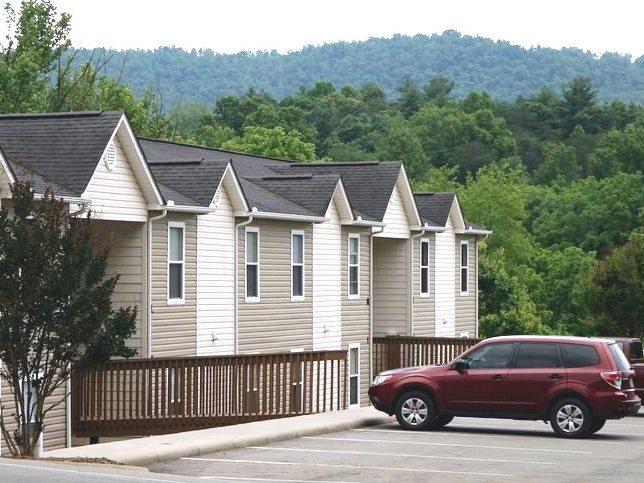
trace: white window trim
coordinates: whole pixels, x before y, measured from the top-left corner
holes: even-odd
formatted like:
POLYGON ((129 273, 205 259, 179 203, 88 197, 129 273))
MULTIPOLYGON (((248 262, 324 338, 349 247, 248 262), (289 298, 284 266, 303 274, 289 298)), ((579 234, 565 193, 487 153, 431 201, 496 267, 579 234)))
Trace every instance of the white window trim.
POLYGON ((181 222, 169 221, 167 227, 167 277, 166 281, 167 289, 167 305, 181 305, 185 304, 185 271, 186 263, 185 265, 186 226, 185 222, 181 222), (183 297, 179 298, 170 298, 170 267, 171 263, 176 264, 181 262, 182 268, 181 293, 183 297), (170 236, 171 228, 181 228, 183 237, 182 242, 182 261, 180 262, 170 260, 170 236))
POLYGON ((420 297, 425 298, 430 297, 431 288, 430 263, 430 252, 431 248, 430 243, 430 238, 424 237, 420 239, 419 252, 419 289, 420 297), (422 274, 423 268, 427 268, 427 291, 425 292, 422 291, 422 274), (427 265, 423 265, 422 262, 423 244, 427 243, 427 265))
POLYGON ((356 300, 360 298, 361 289, 360 262, 361 255, 360 238, 360 234, 355 233, 351 233, 348 235, 347 256, 347 292, 349 300, 356 300), (351 294, 351 267, 356 265, 351 265, 351 239, 357 239, 358 241, 357 248, 358 246, 357 259, 357 294, 351 294))
POLYGON ((361 354, 360 343, 349 343, 347 349, 347 364, 349 364, 348 371, 347 370, 348 377, 347 384, 349 384, 348 391, 349 401, 349 409, 353 409, 360 408, 360 401, 361 397, 360 393, 361 373, 361 354), (357 377, 357 403, 354 404, 350 404, 350 381, 351 377, 357 377), (351 375, 350 356, 352 349, 357 349, 357 359, 358 364, 357 365, 358 371, 356 375, 351 375))
POLYGON ((459 287, 460 295, 465 296, 469 294, 469 261, 470 257, 469 242, 468 240, 461 240, 459 247, 459 287), (466 265, 462 265, 462 249, 463 245, 467 246, 467 256, 466 265), (467 270, 466 271, 466 278, 467 290, 465 291, 462 290, 463 282, 463 269, 467 270))
POLYGON ((305 300, 306 287, 305 286, 305 278, 306 280, 305 271, 306 245, 305 232, 302 230, 291 230, 291 258, 290 275, 291 297, 291 301, 301 301, 305 300), (301 264, 295 264, 293 258, 294 248, 293 239, 294 235, 302 235, 302 264, 301 262, 302 270, 302 295, 293 295, 293 266, 298 266, 301 264))
POLYGON ((244 284, 245 302, 250 303, 256 303, 260 301, 261 293, 260 264, 261 260, 260 255, 260 231, 259 227, 245 227, 244 246, 244 284), (257 262, 250 265, 257 265, 257 297, 249 297, 247 291, 248 287, 247 274, 247 267, 249 264, 247 261, 247 252, 248 240, 247 233, 252 232, 257 233, 257 262))

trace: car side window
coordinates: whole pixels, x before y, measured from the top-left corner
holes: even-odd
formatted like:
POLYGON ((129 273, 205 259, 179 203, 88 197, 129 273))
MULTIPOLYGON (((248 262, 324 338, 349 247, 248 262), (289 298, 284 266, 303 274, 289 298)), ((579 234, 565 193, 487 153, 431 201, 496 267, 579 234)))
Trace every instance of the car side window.
POLYGON ((492 344, 487 344, 469 354, 465 359, 469 364, 468 369, 496 369, 509 367, 510 358, 514 347, 514 343, 496 343, 492 344))
POLYGON ((551 343, 529 342, 522 342, 519 346, 514 364, 514 368, 554 368, 561 367, 560 356, 558 344, 551 343))
POLYGON ((593 366, 600 363, 600 358, 595 347, 589 345, 573 344, 562 344, 564 356, 564 361, 565 367, 571 368, 586 367, 593 366))

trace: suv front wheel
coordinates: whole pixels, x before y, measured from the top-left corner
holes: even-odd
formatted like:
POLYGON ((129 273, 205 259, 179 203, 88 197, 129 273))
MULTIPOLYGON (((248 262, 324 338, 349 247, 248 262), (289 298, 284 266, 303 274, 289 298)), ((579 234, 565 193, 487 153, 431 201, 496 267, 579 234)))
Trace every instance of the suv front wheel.
POLYGON ((410 391, 402 395, 398 400, 395 407, 395 414, 399 423, 404 429, 417 430, 429 429, 435 425, 437 415, 434 403, 428 395, 419 391, 410 391))
POLYGON ((588 405, 581 400, 576 398, 564 398, 553 405, 550 412, 550 422, 553 429, 559 436, 573 438, 586 436, 592 433, 593 421, 593 415, 588 405))

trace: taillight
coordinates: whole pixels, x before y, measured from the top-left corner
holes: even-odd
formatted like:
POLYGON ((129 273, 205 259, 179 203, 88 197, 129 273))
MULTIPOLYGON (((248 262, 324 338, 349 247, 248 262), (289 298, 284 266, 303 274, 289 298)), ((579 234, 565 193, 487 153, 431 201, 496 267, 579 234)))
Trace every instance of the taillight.
POLYGON ((601 372, 601 377, 609 384, 617 389, 622 389, 622 371, 611 371, 609 372, 601 372))

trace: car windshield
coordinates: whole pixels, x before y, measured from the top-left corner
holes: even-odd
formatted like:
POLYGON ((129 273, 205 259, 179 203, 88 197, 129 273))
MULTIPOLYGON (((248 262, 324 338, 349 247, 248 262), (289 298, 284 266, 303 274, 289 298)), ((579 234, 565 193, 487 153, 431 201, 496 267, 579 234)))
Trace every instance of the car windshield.
POLYGON ((622 372, 626 372, 630 371, 630 364, 628 360, 621 349, 616 343, 613 343, 608 345, 614 360, 618 367, 622 372))

